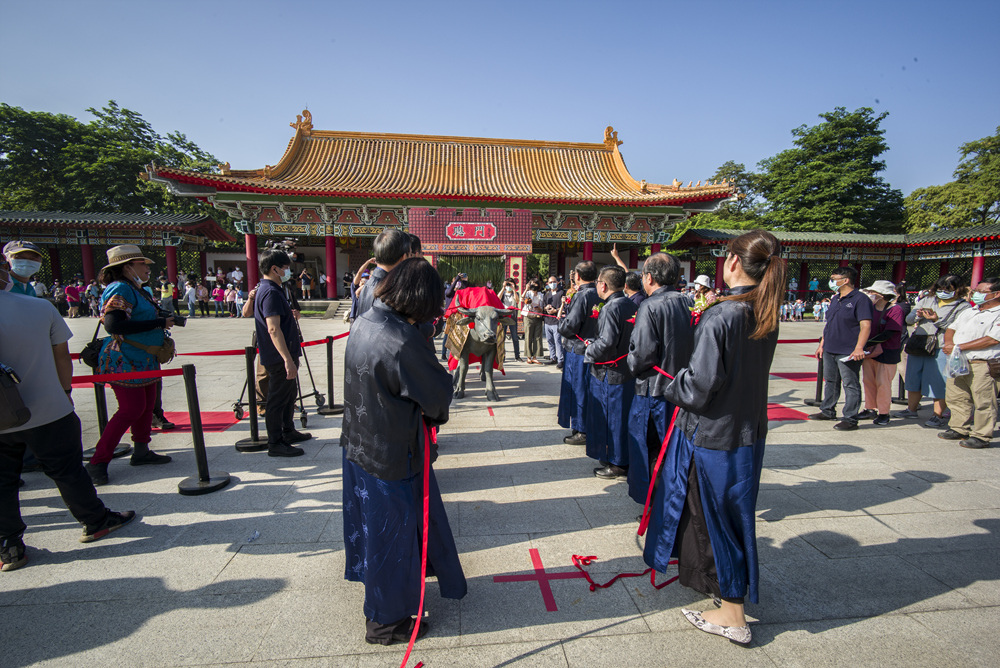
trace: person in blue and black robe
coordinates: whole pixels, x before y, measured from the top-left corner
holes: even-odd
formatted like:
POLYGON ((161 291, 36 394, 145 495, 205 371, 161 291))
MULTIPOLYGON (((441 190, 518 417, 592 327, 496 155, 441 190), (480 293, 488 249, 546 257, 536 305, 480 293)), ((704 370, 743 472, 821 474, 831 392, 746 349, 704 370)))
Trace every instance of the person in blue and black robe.
POLYGON ((758 561, 755 530, 755 511, 767 430, 768 376, 778 337, 778 313, 786 280, 780 244, 771 233, 756 229, 730 241, 722 274, 732 293, 705 310, 695 328, 692 359, 666 388, 665 399, 678 407, 677 419, 655 488, 644 554, 646 564, 664 573, 671 558, 678 558, 679 583, 719 600, 720 608, 704 612, 681 610, 695 627, 745 645, 752 639, 744 614, 744 597, 758 603, 758 561))
POLYGON ((637 306, 623 292, 626 272, 618 266, 602 269, 596 284, 597 293, 605 301, 599 312, 597 337, 588 343, 584 357, 590 368, 588 401, 585 413, 586 429, 586 453, 602 465, 594 471, 596 477, 611 479, 625 476, 629 467, 628 434, 628 416, 634 394, 635 383, 625 360, 627 354, 637 306))
POLYGON ((635 393, 629 418, 629 457, 628 484, 630 497, 640 504, 645 504, 650 481, 650 473, 665 438, 673 406, 663 397, 670 379, 652 368, 657 366, 672 375, 688 365, 693 347, 691 316, 692 301, 674 287, 680 278, 680 263, 673 255, 658 253, 651 256, 644 264, 641 281, 647 297, 638 307, 627 360, 629 369, 636 379, 635 393))
POLYGON ((594 283, 597 277, 597 266, 591 261, 582 261, 575 268, 577 291, 570 303, 565 317, 559 321, 558 331, 564 340, 565 354, 557 416, 558 423, 561 427, 571 429, 571 434, 563 439, 565 443, 573 445, 586 445, 586 428, 584 415, 589 389, 588 374, 584 363, 585 341, 597 337, 597 316, 595 310, 604 301, 598 296, 594 283))
MULTIPOLYGON (((372 307, 354 322, 345 351, 345 407, 340 444, 343 449, 343 510, 345 553, 345 578, 365 584, 366 642, 382 644, 408 640, 413 630, 420 600, 424 449, 430 449, 430 461, 436 460, 437 447, 427 430, 447 422, 452 394, 452 378, 436 360, 434 349, 419 327, 440 315, 444 286, 436 270, 422 258, 406 259, 386 275, 375 293, 372 307)), ((428 575, 435 575, 443 598, 460 599, 466 595, 467 585, 433 470, 429 471, 428 575)), ((419 631, 421 638, 430 627, 422 620, 419 631)))

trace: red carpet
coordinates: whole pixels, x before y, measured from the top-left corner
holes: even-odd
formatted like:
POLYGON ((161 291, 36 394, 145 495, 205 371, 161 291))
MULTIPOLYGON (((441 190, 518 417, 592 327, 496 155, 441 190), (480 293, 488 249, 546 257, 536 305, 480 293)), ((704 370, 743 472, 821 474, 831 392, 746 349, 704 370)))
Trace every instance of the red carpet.
MULTIPOLYGON (((213 432, 217 433, 225 431, 237 422, 232 411, 209 411, 201 413, 203 432, 213 432)), ((168 431, 168 433, 182 432, 191 432, 189 416, 187 412, 165 412, 164 414, 167 419, 175 424, 176 428, 168 431)))
POLYGON ((771 372, 771 375, 788 380, 800 382, 815 382, 817 379, 817 372, 771 372))
POLYGON ((803 420, 808 419, 808 415, 800 411, 788 408, 778 404, 768 403, 768 419, 771 421, 780 421, 803 420))

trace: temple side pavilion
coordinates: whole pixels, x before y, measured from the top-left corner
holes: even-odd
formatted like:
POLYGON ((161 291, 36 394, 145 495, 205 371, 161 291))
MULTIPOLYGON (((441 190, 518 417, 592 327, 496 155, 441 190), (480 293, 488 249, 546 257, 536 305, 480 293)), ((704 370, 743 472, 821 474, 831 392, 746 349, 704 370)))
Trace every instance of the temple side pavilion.
POLYGON ((215 175, 149 164, 147 178, 165 184, 174 195, 202 198, 235 218, 246 238, 247 273, 251 285, 257 281, 258 236, 296 239, 301 251, 329 276, 327 296, 336 297, 337 278, 345 270, 356 269, 371 252, 371 240, 385 228, 396 227, 419 235, 425 255, 433 264, 453 256, 502 257, 504 274, 524 283, 526 254, 549 253, 561 274, 576 258, 593 259, 595 252, 606 253, 614 243, 631 252, 632 265, 637 264, 640 248, 660 249, 676 222, 702 211, 711 211, 736 194, 728 182, 660 185, 633 178, 624 164, 615 130, 606 128, 603 143, 575 143, 417 135, 314 131, 311 116, 306 110, 292 126, 294 133, 281 160, 260 169, 234 170, 226 163, 215 175))
MULTIPOLYGON (((800 290, 804 290, 811 277, 819 277, 823 291, 828 273, 835 267, 852 265, 858 270, 861 282, 868 284, 875 280, 886 279, 896 283, 904 280, 915 288, 925 288, 940 276, 950 273, 965 276, 976 286, 984 277, 1000 275, 1000 225, 988 225, 962 229, 898 235, 841 234, 773 231, 784 247, 783 257, 788 263, 789 277, 797 277, 800 290)), ((690 254, 697 272, 715 277, 716 283, 721 284, 726 243, 746 230, 710 229, 689 229, 668 247, 670 251, 690 254)))
POLYGON ((40 273, 44 281, 69 279, 78 274, 88 281, 97 277, 95 269, 106 264, 106 250, 114 245, 131 244, 140 246, 146 254, 167 270, 172 282, 176 283, 179 253, 188 255, 186 265, 192 270, 196 261, 203 277, 207 267, 207 241, 232 242, 237 240, 211 218, 198 214, 163 214, 21 211, 0 211, 0 246, 11 240, 29 241, 43 248, 49 256, 40 273))

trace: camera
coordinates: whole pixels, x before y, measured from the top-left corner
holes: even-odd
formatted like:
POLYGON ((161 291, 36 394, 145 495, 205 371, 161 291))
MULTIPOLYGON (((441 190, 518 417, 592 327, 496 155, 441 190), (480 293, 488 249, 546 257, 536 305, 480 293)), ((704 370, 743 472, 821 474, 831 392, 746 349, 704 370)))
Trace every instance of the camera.
POLYGON ((264 250, 278 250, 286 253, 293 262, 299 260, 296 251, 296 240, 287 238, 280 240, 266 240, 263 244, 264 250))
POLYGON ((175 326, 181 327, 185 327, 187 318, 178 314, 174 313, 164 310, 160 309, 158 313, 158 317, 165 318, 173 318, 175 326))

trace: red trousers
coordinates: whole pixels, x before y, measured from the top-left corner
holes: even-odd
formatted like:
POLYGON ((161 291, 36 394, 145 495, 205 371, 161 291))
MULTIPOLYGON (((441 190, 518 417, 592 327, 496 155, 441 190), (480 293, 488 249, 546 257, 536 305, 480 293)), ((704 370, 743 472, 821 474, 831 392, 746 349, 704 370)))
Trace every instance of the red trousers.
POLYGON ((132 440, 135 444, 148 444, 151 439, 151 425, 157 393, 157 383, 153 383, 144 386, 134 387, 111 385, 118 403, 118 409, 110 419, 97 444, 95 452, 90 461, 94 464, 110 462, 115 448, 124 434, 131 428, 132 440))

